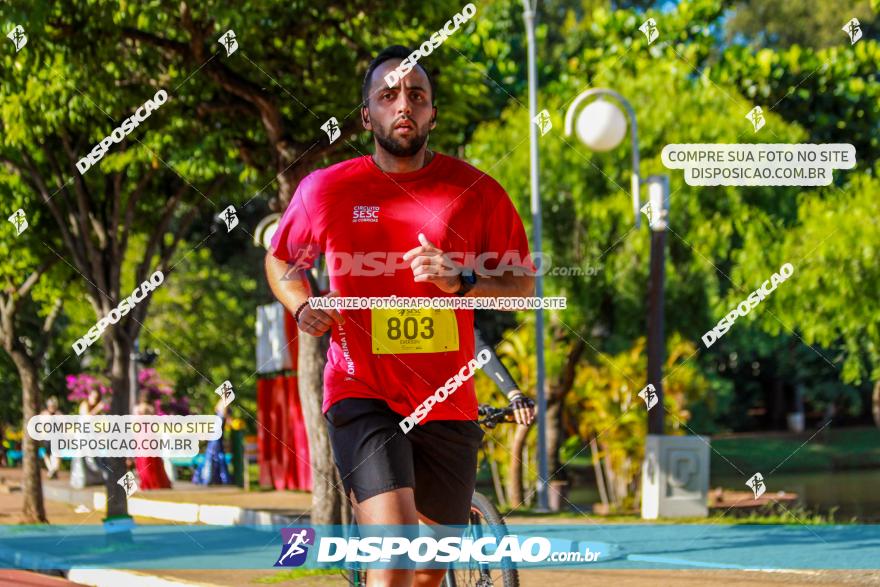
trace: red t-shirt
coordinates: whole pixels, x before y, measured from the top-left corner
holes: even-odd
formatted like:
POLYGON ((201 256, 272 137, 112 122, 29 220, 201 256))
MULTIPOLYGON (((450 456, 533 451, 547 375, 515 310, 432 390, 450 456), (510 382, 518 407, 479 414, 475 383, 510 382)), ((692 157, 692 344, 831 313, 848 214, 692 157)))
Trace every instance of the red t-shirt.
MULTIPOLYGON (((357 157, 311 173, 300 182, 271 242, 274 257, 303 268, 312 266, 319 253, 326 254, 331 289, 346 297, 414 296, 427 297, 451 296, 433 284, 415 282, 410 265, 399 260, 404 252, 419 246, 419 232, 442 251, 483 255, 483 267, 495 269, 499 260, 523 259, 519 265, 534 270, 523 224, 506 192, 494 179, 461 160, 437 153, 425 167, 410 173, 389 174, 377 167, 370 156, 357 157), (396 263, 382 266, 382 260, 396 263)), ((341 326, 334 322, 324 377, 323 411, 344 398, 381 398, 398 414, 406 416, 474 358, 473 310, 448 310, 455 318, 447 333, 457 328, 458 349, 442 352, 374 353, 371 309, 341 310, 346 322, 341 326)), ((422 422, 434 420, 476 420, 477 404, 472 377, 443 401, 435 404, 422 422)), ((474 268, 464 254, 454 260, 474 268)))

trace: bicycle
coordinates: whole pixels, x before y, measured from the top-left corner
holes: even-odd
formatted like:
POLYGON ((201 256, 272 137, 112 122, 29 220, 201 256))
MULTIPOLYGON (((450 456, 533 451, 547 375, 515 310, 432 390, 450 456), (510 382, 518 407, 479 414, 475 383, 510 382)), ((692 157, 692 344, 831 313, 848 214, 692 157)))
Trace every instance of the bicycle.
MULTIPOLYGON (((467 567, 461 568, 449 567, 442 583, 443 587, 494 587, 499 578, 503 587, 519 587, 518 573, 514 564, 509 561, 503 561, 500 569, 490 569, 488 564, 470 560, 467 567)), ((492 502, 484 495, 475 491, 471 499, 471 508, 467 529, 463 532, 463 537, 476 540, 485 535, 492 534, 499 540, 508 532, 502 517, 492 502)), ((513 422, 513 407, 498 408, 488 405, 479 405, 477 424, 491 429, 503 422, 513 422)), ((348 569, 348 580, 352 587, 366 587, 366 570, 358 567, 356 563, 348 569)), ((357 535, 357 523, 351 510, 350 536, 357 535)), ((528 407, 533 407, 534 401, 527 399, 528 407)))

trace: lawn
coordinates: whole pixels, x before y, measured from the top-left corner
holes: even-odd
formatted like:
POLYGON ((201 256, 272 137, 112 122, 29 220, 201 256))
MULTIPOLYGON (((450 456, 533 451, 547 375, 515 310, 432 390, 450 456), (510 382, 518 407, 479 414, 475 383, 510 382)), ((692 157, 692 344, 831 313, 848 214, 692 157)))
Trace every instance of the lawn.
MULTIPOLYGON (((769 470, 777 469, 786 472, 809 472, 869 468, 880 468, 880 429, 864 427, 835 429, 830 427, 818 434, 813 429, 800 434, 764 433, 731 434, 711 439, 711 470, 728 470, 732 467, 724 459, 742 469, 769 470)), ((587 472, 592 466, 589 451, 584 451, 567 464, 568 468, 587 472)))
POLYGON ((833 429, 829 428, 822 432, 809 431, 798 435, 783 435, 779 434, 726 436, 712 439, 711 465, 714 470, 731 468, 725 459, 738 467, 759 470, 778 470, 786 472, 807 472, 865 468, 880 468, 880 428, 847 428, 833 429))

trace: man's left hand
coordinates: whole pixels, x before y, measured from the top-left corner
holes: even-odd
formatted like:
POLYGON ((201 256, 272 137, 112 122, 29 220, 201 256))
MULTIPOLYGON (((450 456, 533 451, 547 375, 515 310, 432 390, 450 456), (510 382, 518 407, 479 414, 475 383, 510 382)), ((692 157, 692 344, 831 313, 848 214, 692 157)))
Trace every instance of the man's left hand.
POLYGON ((530 425, 534 419, 536 411, 534 402, 528 398, 520 390, 516 390, 511 392, 508 396, 510 403, 510 407, 514 408, 514 416, 517 423, 523 425, 530 425))

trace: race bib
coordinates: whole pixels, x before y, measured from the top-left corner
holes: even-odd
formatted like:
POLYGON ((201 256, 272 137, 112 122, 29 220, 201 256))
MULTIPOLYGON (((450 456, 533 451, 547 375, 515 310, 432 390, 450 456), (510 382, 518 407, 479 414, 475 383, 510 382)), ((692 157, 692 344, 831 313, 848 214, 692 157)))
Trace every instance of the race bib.
POLYGON ((457 322, 455 312, 450 309, 434 309, 430 308, 414 309, 375 309, 371 309, 372 338, 372 354, 394 354, 446 352, 459 350, 459 342, 457 322))

